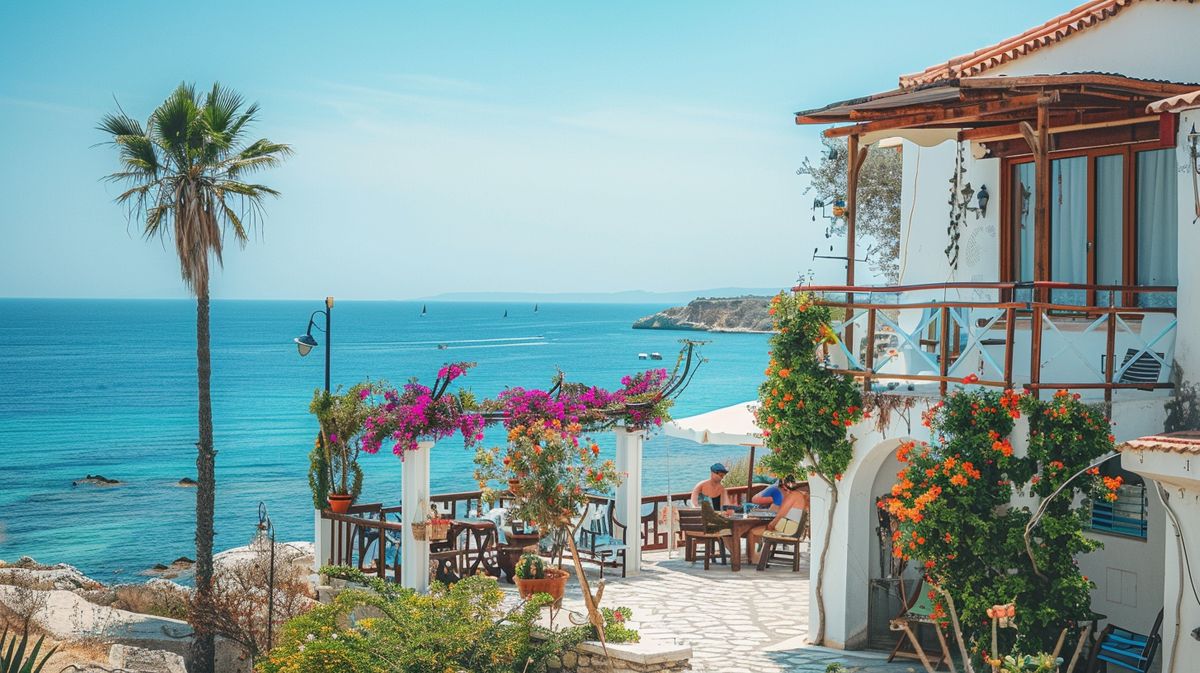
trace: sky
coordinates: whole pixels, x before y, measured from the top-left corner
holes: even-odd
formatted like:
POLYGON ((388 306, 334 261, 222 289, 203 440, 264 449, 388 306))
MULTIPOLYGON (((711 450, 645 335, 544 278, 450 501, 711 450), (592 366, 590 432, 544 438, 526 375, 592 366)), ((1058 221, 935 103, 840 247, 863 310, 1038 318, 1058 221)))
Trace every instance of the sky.
POLYGON ((826 243, 796 169, 819 149, 819 128, 794 125, 793 112, 896 87, 898 76, 999 41, 1071 8, 1078 0, 991 2, 960 0, 825 2, 538 2, 346 3, 268 2, 31 2, 4 6, 0 37, 0 297, 187 297, 172 244, 145 238, 112 198, 120 191, 99 178, 117 169, 115 153, 95 127, 118 104, 141 120, 181 81, 228 85, 262 106, 253 135, 293 145, 295 157, 257 179, 281 191, 245 250, 230 249, 211 286, 214 298, 287 298, 406 299, 457 291, 593 292, 790 286, 802 272, 836 283, 844 273, 841 263, 811 260, 813 246, 826 243))

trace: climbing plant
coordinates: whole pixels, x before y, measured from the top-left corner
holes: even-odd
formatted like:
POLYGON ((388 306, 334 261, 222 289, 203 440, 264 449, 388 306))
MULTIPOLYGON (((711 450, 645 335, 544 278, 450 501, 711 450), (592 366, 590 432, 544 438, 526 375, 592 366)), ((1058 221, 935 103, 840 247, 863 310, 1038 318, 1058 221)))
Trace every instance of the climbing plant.
POLYGON ((833 373, 821 364, 820 349, 838 342, 831 325, 831 308, 816 304, 811 293, 785 293, 773 297, 770 310, 776 331, 770 340, 770 362, 759 390, 760 405, 756 413, 758 424, 763 430, 765 444, 771 450, 763 463, 774 473, 818 478, 828 486, 831 493, 825 535, 816 582, 816 602, 820 623, 813 642, 823 642, 825 628, 823 589, 825 561, 838 495, 838 484, 853 456, 853 441, 847 429, 863 418, 861 391, 850 377, 833 373))
POLYGON ((1090 592, 1094 585, 1077 569, 1076 556, 1101 546, 1084 535, 1088 509, 1075 496, 1082 494, 1113 500, 1121 479, 1103 478, 1092 464, 1113 449, 1113 439, 1104 415, 1063 390, 1045 401, 1010 391, 958 390, 933 407, 923 419, 935 439, 934 444, 907 442, 896 452, 903 466, 889 498, 880 503, 900 524, 892 538, 894 555, 919 563, 935 603, 934 617, 953 621, 961 641, 973 655, 981 656, 991 634, 987 610, 995 605, 1015 602, 1023 608, 1017 627, 1004 633, 1003 650, 1052 651, 1063 629, 1090 615, 1090 592), (1017 493, 1045 499, 1065 484, 1035 526, 1030 527, 1031 511, 1010 504, 1017 493), (1016 453, 1010 438, 1016 421, 1024 414, 1030 423, 1027 455, 1016 453), (1029 544, 1024 540, 1027 528, 1031 530, 1029 544))

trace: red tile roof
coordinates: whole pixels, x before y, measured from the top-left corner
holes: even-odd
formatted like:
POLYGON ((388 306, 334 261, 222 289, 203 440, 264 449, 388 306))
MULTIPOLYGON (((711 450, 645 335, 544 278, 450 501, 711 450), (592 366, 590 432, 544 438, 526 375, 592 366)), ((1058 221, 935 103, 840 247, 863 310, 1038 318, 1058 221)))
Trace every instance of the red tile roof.
POLYGON ((1147 106, 1147 111, 1153 114, 1157 114, 1171 112, 1177 112, 1182 110, 1200 107, 1200 89, 1194 91, 1174 96, 1157 101, 1147 106))
MULTIPOLYGON (((1087 29, 1117 14, 1123 9, 1141 0, 1092 0, 1041 25, 999 43, 930 67, 921 72, 900 77, 900 86, 906 88, 942 80, 977 75, 989 69, 1016 59, 1041 48, 1055 44, 1074 34, 1087 29)), ((1195 0, 1185 0, 1190 3, 1195 0)))
POLYGON ((1177 453, 1182 454, 1200 455, 1200 431, 1186 431, 1145 437, 1127 442, 1118 447, 1120 451, 1136 450, 1177 453))

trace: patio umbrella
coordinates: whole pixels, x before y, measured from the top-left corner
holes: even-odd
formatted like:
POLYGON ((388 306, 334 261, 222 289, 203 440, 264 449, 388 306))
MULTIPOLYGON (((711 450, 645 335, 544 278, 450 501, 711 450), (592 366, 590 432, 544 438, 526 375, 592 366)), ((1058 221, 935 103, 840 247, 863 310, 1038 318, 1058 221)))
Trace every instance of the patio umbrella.
POLYGON ((762 436, 762 432, 755 420, 754 410, 760 405, 757 401, 749 401, 692 416, 674 420, 664 426, 665 434, 703 444, 740 445, 749 447, 749 472, 747 476, 747 489, 753 484, 755 449, 765 445, 762 436))

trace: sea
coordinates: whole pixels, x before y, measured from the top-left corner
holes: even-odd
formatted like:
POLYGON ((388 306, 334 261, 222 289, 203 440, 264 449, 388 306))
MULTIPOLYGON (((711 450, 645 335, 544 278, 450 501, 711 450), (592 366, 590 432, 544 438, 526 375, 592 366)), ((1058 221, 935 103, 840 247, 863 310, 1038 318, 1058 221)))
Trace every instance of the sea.
MULTIPOLYGON (((305 333, 311 312, 323 308, 323 301, 213 301, 212 306, 212 393, 217 456, 216 549, 245 545, 256 533, 262 503, 280 540, 312 540, 313 510, 306 469, 317 423, 307 410, 314 391, 323 385, 325 349, 330 348, 332 385, 344 387, 368 378, 399 385, 414 377, 429 384, 445 361, 472 361, 478 365, 455 384, 489 397, 510 386, 548 388, 559 369, 569 380, 616 389, 622 376, 654 366, 672 367, 684 338, 706 341, 697 351, 704 361, 671 412, 679 417, 752 400, 767 362, 767 335, 758 334, 633 330, 632 321, 666 306, 631 304, 338 301, 333 308, 331 336, 312 330, 320 345, 308 357, 300 357, 292 339, 305 333), (662 353, 662 362, 638 359, 638 353, 662 353)), ((0 299, 0 561, 28 555, 41 562, 71 564, 102 582, 143 582, 147 568, 194 554, 194 489, 177 485, 182 477, 195 477, 196 409, 195 304, 185 300, 58 300, 0 299), (117 486, 72 485, 90 473, 120 481, 117 486)), ((687 491, 708 474, 708 465, 746 455, 744 447, 701 445, 658 432, 645 443, 643 482, 645 494, 687 491)), ((473 453, 455 437, 435 445, 430 475, 433 492, 474 491, 473 453)), ((362 457, 366 480, 360 502, 400 503, 399 458, 385 451, 362 457)), ((594 436, 610 458, 615 441, 610 431, 594 436)), ((502 432, 489 428, 485 442, 502 442, 502 432)))

